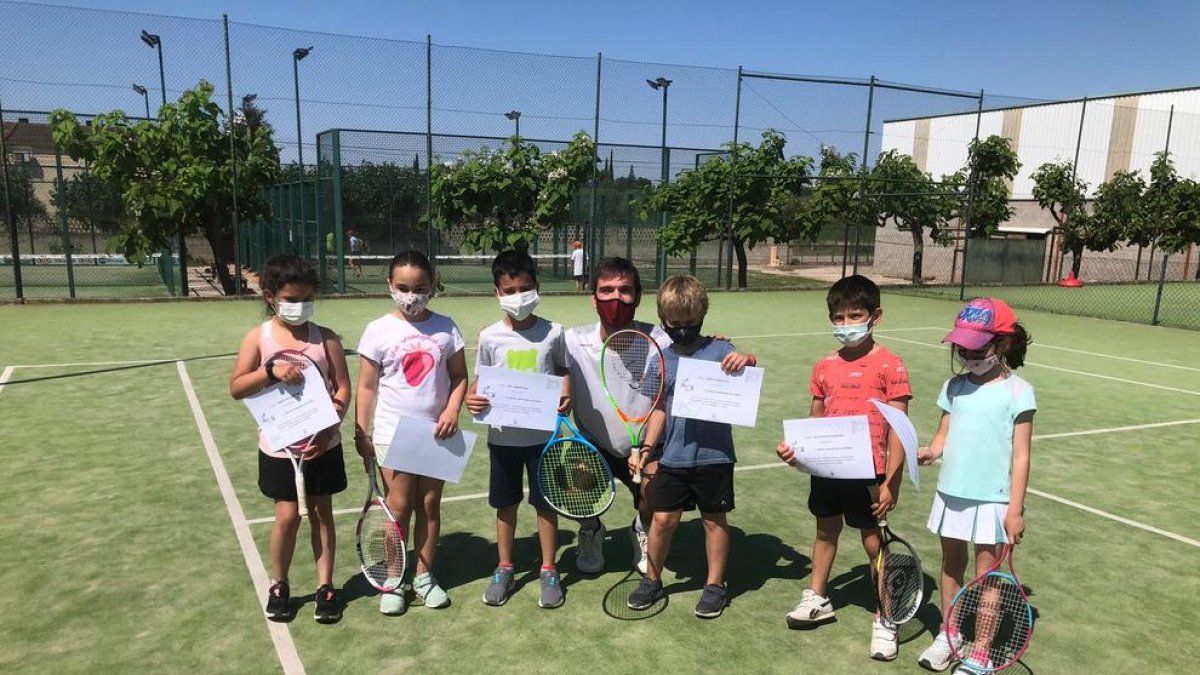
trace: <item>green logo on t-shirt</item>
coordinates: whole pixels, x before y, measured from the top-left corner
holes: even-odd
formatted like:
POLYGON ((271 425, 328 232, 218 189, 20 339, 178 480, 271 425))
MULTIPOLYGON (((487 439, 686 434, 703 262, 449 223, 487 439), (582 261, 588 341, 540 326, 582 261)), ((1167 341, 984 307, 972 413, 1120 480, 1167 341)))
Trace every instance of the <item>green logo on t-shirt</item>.
POLYGON ((506 364, 509 369, 517 371, 530 372, 538 372, 537 349, 529 349, 527 350, 509 350, 506 354, 506 364))

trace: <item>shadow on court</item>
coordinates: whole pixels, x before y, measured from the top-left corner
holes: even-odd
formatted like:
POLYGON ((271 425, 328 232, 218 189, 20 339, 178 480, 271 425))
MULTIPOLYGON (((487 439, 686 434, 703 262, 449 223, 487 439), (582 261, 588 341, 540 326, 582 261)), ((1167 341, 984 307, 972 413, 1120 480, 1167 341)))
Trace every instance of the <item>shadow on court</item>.
MULTIPOLYGON (((801 580, 811 573, 810 560, 774 535, 766 533, 747 534, 740 527, 730 526, 730 552, 726 570, 727 596, 730 602, 743 594, 761 589, 768 580, 775 579, 801 580)), ((707 562, 702 521, 698 517, 681 523, 678 527, 665 568, 680 579, 667 586, 668 593, 684 592, 702 589, 707 577, 707 562)))

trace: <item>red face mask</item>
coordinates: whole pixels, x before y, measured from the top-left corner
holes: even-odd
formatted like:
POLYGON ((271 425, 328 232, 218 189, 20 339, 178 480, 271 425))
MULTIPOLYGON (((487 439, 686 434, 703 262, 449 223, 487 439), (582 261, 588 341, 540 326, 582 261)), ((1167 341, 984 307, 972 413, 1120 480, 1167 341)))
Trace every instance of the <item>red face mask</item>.
POLYGON ((618 297, 607 300, 596 300, 596 310, 603 324, 611 328, 624 328, 632 322, 636 311, 635 305, 622 302, 618 297))

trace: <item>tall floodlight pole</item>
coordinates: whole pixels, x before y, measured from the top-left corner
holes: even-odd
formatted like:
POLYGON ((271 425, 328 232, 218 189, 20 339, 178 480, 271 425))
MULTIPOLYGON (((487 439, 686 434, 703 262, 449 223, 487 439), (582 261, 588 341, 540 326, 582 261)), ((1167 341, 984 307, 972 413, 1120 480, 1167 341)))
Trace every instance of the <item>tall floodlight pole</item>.
MULTIPOLYGON (((653 89, 662 91, 662 116, 661 139, 661 184, 666 185, 669 181, 669 159, 667 145, 667 127, 668 89, 672 81, 663 77, 659 77, 653 80, 646 79, 647 84, 653 89)), ((659 285, 665 281, 665 253, 659 244, 656 259, 656 280, 659 285)), ((660 229, 666 228, 667 216, 665 209, 660 215, 660 229)))
POLYGON ((301 117, 298 66, 299 62, 308 56, 312 49, 312 46, 305 48, 297 48, 293 53, 293 64, 297 135, 297 145, 300 180, 299 184, 300 204, 299 212, 301 227, 301 247, 302 255, 307 256, 305 201, 305 172, 303 154, 303 139, 301 125, 301 117))
POLYGON ((504 116, 515 123, 515 136, 520 139, 520 119, 522 112, 513 109, 512 111, 505 113, 504 116))
POLYGON ((145 115, 146 119, 150 119, 150 113, 148 95, 148 89, 140 84, 134 83, 132 86, 132 90, 139 95, 143 97, 145 109, 145 115))
MULTIPOLYGON (((165 82, 165 71, 161 36, 142 29, 140 36, 141 41, 157 51, 160 81, 161 106, 166 107, 167 101, 165 82)), ((180 293, 182 297, 188 297, 187 261, 186 232, 181 228, 178 237, 178 243, 181 277, 180 293)))

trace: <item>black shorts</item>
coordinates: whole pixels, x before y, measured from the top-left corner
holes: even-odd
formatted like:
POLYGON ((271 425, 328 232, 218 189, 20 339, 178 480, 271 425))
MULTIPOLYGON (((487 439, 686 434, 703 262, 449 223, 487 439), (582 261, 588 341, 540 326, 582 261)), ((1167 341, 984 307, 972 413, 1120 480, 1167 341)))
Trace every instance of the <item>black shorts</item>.
POLYGON ((497 509, 519 504, 524 496, 523 485, 523 474, 528 478, 529 486, 528 502, 537 510, 552 511, 541 492, 537 477, 538 459, 545 445, 527 446, 499 446, 488 443, 490 459, 489 498, 490 506, 497 509))
POLYGON ((647 494, 651 508, 656 512, 671 512, 687 510, 694 505, 703 514, 727 513, 735 508, 734 491, 734 466, 731 462, 687 468, 673 468, 660 465, 648 487, 647 494))
MULTIPOLYGON (((340 443, 315 460, 303 463, 306 496, 316 496, 331 495, 344 491, 347 487, 342 445, 340 443)), ((258 450, 258 483, 261 493, 269 498, 279 501, 297 501, 294 479, 294 470, 290 459, 279 457, 271 457, 258 450)))
POLYGON ((856 529, 872 529, 878 527, 878 522, 872 513, 871 505, 873 501, 869 486, 882 484, 883 476, 878 476, 874 479, 833 479, 815 476, 810 476, 810 491, 808 501, 810 513, 819 518, 843 515, 846 525, 856 529))

